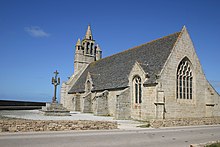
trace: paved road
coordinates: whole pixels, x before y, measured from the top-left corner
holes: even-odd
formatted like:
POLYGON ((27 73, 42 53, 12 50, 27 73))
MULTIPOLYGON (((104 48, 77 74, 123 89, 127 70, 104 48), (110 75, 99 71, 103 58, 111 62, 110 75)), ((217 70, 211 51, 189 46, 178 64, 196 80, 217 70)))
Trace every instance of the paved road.
POLYGON ((67 132, 51 132, 29 133, 0 133, 0 146, 3 147, 36 147, 40 146, 55 147, 108 147, 154 147, 186 147, 193 143, 201 143, 211 141, 215 141, 220 139, 220 126, 200 126, 198 127, 187 127, 171 128, 153 129, 137 130, 123 131, 119 130, 107 131, 89 131, 67 132))

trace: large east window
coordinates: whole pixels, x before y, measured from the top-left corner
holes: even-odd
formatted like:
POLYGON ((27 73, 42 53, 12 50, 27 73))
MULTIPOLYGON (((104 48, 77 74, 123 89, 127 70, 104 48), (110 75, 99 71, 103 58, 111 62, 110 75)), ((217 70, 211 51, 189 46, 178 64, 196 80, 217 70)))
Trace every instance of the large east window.
POLYGON ((135 103, 138 104, 142 103, 142 88, 141 84, 142 86, 141 82, 141 78, 138 76, 137 76, 133 79, 134 89, 134 93, 135 103))
POLYGON ((193 95, 192 97, 193 80, 193 77, 191 65, 190 60, 189 62, 188 58, 184 58, 180 63, 177 70, 176 88, 176 95, 177 99, 192 99, 193 95))

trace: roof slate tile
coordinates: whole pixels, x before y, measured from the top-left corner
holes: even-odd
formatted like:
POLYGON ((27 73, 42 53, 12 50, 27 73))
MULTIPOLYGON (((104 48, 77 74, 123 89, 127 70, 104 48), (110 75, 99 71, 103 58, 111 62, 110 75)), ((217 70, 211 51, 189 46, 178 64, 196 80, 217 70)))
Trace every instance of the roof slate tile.
POLYGON ((175 43, 180 33, 181 32, 179 32, 172 34, 145 44, 135 47, 114 55, 104 58, 94 62, 90 63, 81 76, 72 87, 68 93, 76 93, 85 91, 85 84, 88 72, 91 74, 92 81, 93 83, 93 87, 92 91, 106 90, 111 89, 119 88, 123 88, 128 86, 128 76, 130 73, 132 68, 136 61, 138 62, 146 73, 148 73, 149 79, 144 84, 154 84, 156 81, 156 75, 159 74, 163 67, 172 50, 175 43))

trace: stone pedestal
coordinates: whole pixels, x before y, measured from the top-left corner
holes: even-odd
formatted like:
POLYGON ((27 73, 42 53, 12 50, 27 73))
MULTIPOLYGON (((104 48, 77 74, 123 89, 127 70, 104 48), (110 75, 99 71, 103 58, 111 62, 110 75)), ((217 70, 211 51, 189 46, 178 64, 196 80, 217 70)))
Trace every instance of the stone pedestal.
POLYGON ((56 102, 54 103, 47 103, 45 104, 47 105, 42 107, 42 112, 45 114, 43 115, 52 116, 70 116, 70 111, 69 111, 60 104, 56 102))

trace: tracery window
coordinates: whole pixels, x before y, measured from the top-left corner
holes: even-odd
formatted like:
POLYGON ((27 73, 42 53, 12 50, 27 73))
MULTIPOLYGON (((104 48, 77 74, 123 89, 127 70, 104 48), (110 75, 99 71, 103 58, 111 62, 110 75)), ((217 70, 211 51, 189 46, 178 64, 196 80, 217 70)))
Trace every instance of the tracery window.
POLYGON ((193 83, 192 85, 193 79, 192 70, 190 61, 186 58, 184 58, 180 63, 177 70, 176 88, 176 95, 177 99, 192 99, 192 89, 193 83))
POLYGON ((137 76, 133 79, 134 89, 134 93, 135 103, 138 104, 142 103, 142 91, 141 82, 141 78, 138 76, 137 76))

